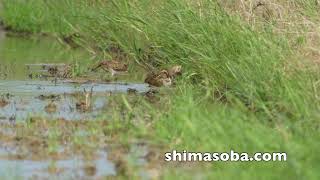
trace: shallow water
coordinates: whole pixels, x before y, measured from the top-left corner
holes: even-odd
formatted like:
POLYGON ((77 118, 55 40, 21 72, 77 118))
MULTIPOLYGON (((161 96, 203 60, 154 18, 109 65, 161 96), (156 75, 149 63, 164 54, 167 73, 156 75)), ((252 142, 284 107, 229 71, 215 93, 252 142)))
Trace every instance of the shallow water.
MULTIPOLYGON (((72 50, 52 39, 35 37, 36 38, 6 37, 0 30, 0 100, 3 99, 8 103, 0 108, 0 122, 23 121, 33 116, 42 117, 49 119, 82 120, 92 120, 100 116, 107 105, 109 93, 125 93, 130 89, 135 89, 139 94, 148 91, 148 85, 141 83, 132 83, 131 79, 121 78, 121 82, 98 83, 99 82, 77 83, 60 79, 56 81, 39 79, 30 79, 28 76, 29 71, 24 64, 47 63, 62 63, 66 64, 70 63, 79 62, 84 65, 92 63, 88 54, 82 50, 72 50), (92 108, 88 111, 84 112, 76 109, 76 103, 84 99, 84 89, 88 92, 92 91, 92 96, 91 100, 92 108), (57 111, 52 112, 46 112, 45 107, 50 103, 55 103, 57 111), (40 96, 50 96, 52 95, 59 97, 52 99, 41 99, 40 96)), ((49 174, 47 169, 52 164, 52 160, 44 160, 38 161, 27 159, 15 160, 4 158, 0 158, 0 178, 21 178, 26 179, 30 178, 41 179, 89 179, 116 174, 115 168, 112 162, 107 159, 108 154, 102 151, 96 160, 90 161, 96 168, 96 174, 90 178, 85 175, 83 169, 85 162, 79 157, 75 156, 68 159, 54 161, 55 167, 64 170, 59 173, 49 174)), ((0 156, 8 154, 15 154, 15 150, 9 148, 9 151, 4 143, 0 141, 0 156)), ((136 163, 143 164, 143 159, 136 163)), ((6 129, 0 130, 6 134, 6 129)), ((126 77, 135 77, 130 75, 126 77)))
POLYGON ((141 93, 148 90, 148 84, 141 84, 124 82, 102 83, 72 83, 63 81, 55 83, 48 81, 17 81, 13 80, 9 81, 0 80, 0 93, 6 93, 22 95, 27 94, 37 95, 46 94, 70 94, 85 90, 90 91, 92 87, 94 93, 102 94, 108 92, 117 92, 126 93, 128 89, 134 89, 141 93))
POLYGON ((59 44, 56 40, 48 37, 7 37, 0 34, 0 79, 19 80, 28 80, 28 77, 25 75, 28 73, 25 64, 42 63, 64 63, 66 64, 74 62, 81 62, 81 64, 86 65, 92 62, 89 54, 82 50, 72 50, 63 45, 59 44))
POLYGON ((86 165, 86 161, 78 157, 73 157, 69 159, 56 161, 45 160, 41 161, 25 160, 1 160, 0 167, 0 174, 5 175, 13 177, 10 172, 12 172, 13 176, 23 177, 23 179, 32 179, 30 178, 39 179, 74 179, 78 178, 82 179, 86 177, 91 179, 100 178, 106 176, 115 175, 116 171, 113 164, 107 160, 107 153, 100 153, 99 158, 95 160, 90 162, 90 165, 94 167, 95 171, 94 175, 88 176, 84 170, 86 165), (58 169, 58 173, 50 173, 49 169, 54 163, 54 167, 58 169))
POLYGON ((103 84, 95 83, 77 84, 60 82, 56 83, 45 81, 14 81, 16 80, 8 81, 0 80, 0 94, 5 95, 9 93, 10 98, 5 98, 8 103, 5 107, 0 108, 0 120, 8 120, 13 117, 17 120, 25 120, 32 116, 39 116, 51 119, 55 119, 60 118, 68 120, 77 120, 94 119, 98 117, 107 103, 107 94, 112 93, 126 93, 129 88, 137 90, 138 94, 148 90, 148 86, 144 84, 122 83, 113 83, 103 84), (92 107, 90 111, 84 112, 76 109, 76 104, 80 101, 78 96, 84 96, 83 90, 90 92, 92 88, 93 94, 91 101, 92 107), (55 112, 46 112, 45 107, 50 103, 54 103, 57 107, 55 112), (51 99, 44 100, 40 98, 43 95, 55 95, 59 98, 53 100, 51 99), (80 95, 75 96, 76 93, 80 95))
MULTIPOLYGON (((48 63, 50 64, 54 63, 65 64, 79 62, 84 65, 93 63, 88 54, 82 50, 75 50, 69 49, 50 38, 29 38, 5 37, 0 38, 0 97, 9 93, 12 97, 5 99, 8 104, 0 109, 0 120, 7 120, 12 119, 21 120, 25 120, 31 115, 35 115, 53 119, 60 118, 70 120, 89 119, 93 119, 97 117, 107 102, 107 93, 126 93, 128 89, 135 89, 139 94, 148 90, 147 85, 142 83, 130 83, 130 79, 124 80, 120 82, 102 83, 71 83, 70 80, 63 80, 53 81, 53 79, 44 80, 42 79, 30 79, 28 76, 31 70, 26 67, 26 64, 48 63), (93 98, 91 99, 92 109, 86 112, 76 111, 76 104, 83 100, 85 94, 83 90, 90 91, 92 87, 93 93, 93 98), (58 95, 62 97, 58 100, 53 100, 57 108, 56 112, 47 113, 44 109, 51 101, 50 99, 46 100, 38 100, 39 95, 58 95), (71 95, 76 93, 80 94, 76 97, 71 95)), ((126 76, 130 78, 132 76, 126 76)))

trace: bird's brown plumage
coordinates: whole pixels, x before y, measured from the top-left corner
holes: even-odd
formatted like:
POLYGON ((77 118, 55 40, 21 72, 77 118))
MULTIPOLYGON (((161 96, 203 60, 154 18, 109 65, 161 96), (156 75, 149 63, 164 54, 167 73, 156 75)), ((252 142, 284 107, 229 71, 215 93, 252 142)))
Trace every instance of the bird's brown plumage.
POLYGON ((171 85, 171 79, 168 72, 165 70, 163 70, 157 73, 153 72, 147 75, 147 78, 145 79, 145 83, 147 83, 153 86, 159 87, 165 85, 171 85))
POLYGON ((101 61, 95 68, 92 69, 94 70, 98 70, 96 69, 101 68, 108 71, 111 69, 115 71, 119 71, 122 72, 127 71, 128 67, 128 65, 124 63, 118 61, 112 60, 110 61, 105 60, 101 61))
POLYGON ((158 72, 152 72, 148 74, 145 80, 145 83, 147 83, 150 85, 158 87, 163 86, 168 86, 172 85, 172 82, 177 75, 181 75, 181 66, 177 65, 165 70, 162 70, 158 72))
POLYGON ((3 98, 1 98, 0 101, 0 108, 7 106, 9 103, 8 101, 3 98))

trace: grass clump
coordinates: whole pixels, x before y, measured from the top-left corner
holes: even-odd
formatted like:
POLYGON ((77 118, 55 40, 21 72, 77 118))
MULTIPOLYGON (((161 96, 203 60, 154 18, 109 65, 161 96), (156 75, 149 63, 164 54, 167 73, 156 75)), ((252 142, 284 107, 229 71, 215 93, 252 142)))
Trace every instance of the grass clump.
POLYGON ((312 91, 314 81, 316 77, 306 75, 299 69, 293 66, 296 62, 287 60, 291 52, 285 37, 266 31, 258 32, 254 31, 248 26, 242 24, 237 18, 229 17, 216 3, 209 1, 201 1, 203 6, 197 7, 188 1, 177 1, 167 0, 158 4, 145 1, 118 1, 111 4, 106 4, 96 11, 98 15, 89 24, 90 28, 86 26, 79 30, 85 32, 84 34, 93 34, 91 41, 105 50, 110 42, 118 44, 130 54, 137 62, 160 66, 171 64, 182 64, 185 71, 185 82, 196 84, 205 98, 214 98, 213 94, 218 91, 224 94, 257 112, 262 112, 270 118, 279 113, 290 114, 291 118, 296 120, 310 111, 316 110, 317 106, 312 102, 313 94, 306 95, 306 91, 312 91), (290 72, 285 71, 288 65, 290 68, 290 72))

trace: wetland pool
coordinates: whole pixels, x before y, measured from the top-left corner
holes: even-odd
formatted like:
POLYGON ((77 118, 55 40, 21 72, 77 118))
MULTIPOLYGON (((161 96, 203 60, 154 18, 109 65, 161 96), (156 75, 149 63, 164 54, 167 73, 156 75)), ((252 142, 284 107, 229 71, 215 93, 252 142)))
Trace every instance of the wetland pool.
MULTIPOLYGON (((58 119, 68 125, 67 121, 74 122, 94 121, 98 117, 102 116, 104 110, 108 108, 108 97, 113 94, 127 93, 131 89, 136 93, 141 94, 149 90, 148 85, 140 82, 136 79, 142 79, 134 75, 128 75, 115 81, 104 82, 98 81, 85 81, 81 82, 65 79, 29 78, 30 69, 26 68, 26 64, 41 64, 45 63, 50 64, 65 64, 76 63, 81 64, 82 71, 92 63, 92 59, 88 53, 81 49, 70 49, 51 38, 47 37, 9 37, 5 36, 4 32, 0 32, 0 178, 21 179, 105 179, 106 176, 113 176, 117 174, 117 168, 113 161, 108 160, 108 148, 97 148, 96 157, 89 160, 83 158, 83 156, 71 151, 66 157, 57 159, 50 157, 36 159, 28 157, 35 156, 40 152, 45 154, 51 146, 47 134, 50 130, 50 127, 38 127, 33 131, 24 126, 24 130, 19 130, 18 122, 23 122, 35 116, 50 120, 58 119), (84 111, 77 109, 77 103, 87 100, 86 92, 90 92, 90 102, 91 106, 90 110, 84 111), (54 111, 48 111, 49 107, 54 107, 54 111), (35 146, 29 144, 40 144, 35 146), (87 164, 91 165, 86 169, 87 164), (36 147, 44 147, 39 149, 36 147)), ((71 146, 64 143, 57 145, 59 150, 71 146)), ((72 129, 79 128, 78 125, 65 128, 72 129)), ((141 153, 141 149, 130 154, 135 156, 136 152, 141 153)), ((141 173, 143 177, 147 177, 146 173, 142 171, 141 173)), ((141 158, 137 163, 145 161, 141 158)), ((61 134, 67 133, 60 129, 61 134)), ((100 74, 95 76, 99 78, 100 74)))

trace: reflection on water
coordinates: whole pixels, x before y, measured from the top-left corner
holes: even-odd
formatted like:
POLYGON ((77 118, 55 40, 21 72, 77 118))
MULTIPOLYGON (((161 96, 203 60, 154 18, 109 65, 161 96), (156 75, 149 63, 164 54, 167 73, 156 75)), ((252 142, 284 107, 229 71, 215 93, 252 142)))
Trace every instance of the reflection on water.
POLYGON ((84 50, 78 49, 73 50, 69 49, 64 45, 59 44, 59 43, 51 38, 47 37, 27 37, 29 38, 21 37, 1 37, 1 31, 0 34, 0 71, 2 71, 0 78, 13 79, 18 80, 27 79, 26 75, 27 71, 24 64, 41 63, 65 63, 80 62, 84 66, 90 63, 90 57, 88 53, 84 50))
POLYGON ((125 93, 130 88, 135 89, 139 92, 145 92, 148 88, 147 84, 125 83, 119 83, 121 82, 113 83, 91 83, 79 84, 64 82, 58 82, 56 83, 48 81, 6 81, 0 80, 0 94, 8 92, 12 94, 30 94, 34 95, 47 94, 70 94, 85 90, 89 90, 92 88, 94 93, 117 92, 121 92, 125 93))
POLYGON ((107 102, 107 93, 114 93, 127 92, 128 89, 135 89, 141 93, 147 91, 148 88, 146 84, 116 83, 104 84, 92 83, 86 84, 60 83, 56 83, 45 81, 8 81, 0 80, 0 92, 3 96, 2 98, 8 102, 8 104, 0 109, 0 119, 4 120, 8 120, 13 117, 18 120, 25 120, 31 115, 36 116, 47 117, 50 119, 62 118, 68 120, 76 120, 95 119, 101 113, 107 102), (79 101, 79 97, 84 96, 83 92, 85 88, 88 92, 92 89, 93 96, 91 100, 92 108, 91 110, 85 113, 76 109, 76 105, 79 101), (52 101, 56 106, 55 112, 46 112, 45 107, 52 101), (37 98, 45 95, 56 95, 59 99, 51 99, 45 100, 37 98), (7 93, 9 97, 4 97, 7 93))

